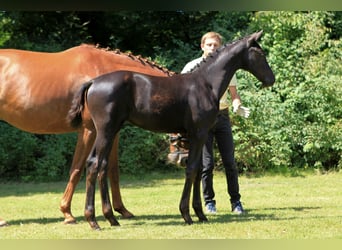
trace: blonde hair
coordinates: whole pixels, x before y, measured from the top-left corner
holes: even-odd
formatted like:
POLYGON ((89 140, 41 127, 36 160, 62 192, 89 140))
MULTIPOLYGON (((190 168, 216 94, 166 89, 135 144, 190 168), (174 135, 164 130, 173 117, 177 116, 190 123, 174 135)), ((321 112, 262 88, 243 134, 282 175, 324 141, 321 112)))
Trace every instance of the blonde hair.
POLYGON ((222 44, 222 37, 219 33, 211 31, 212 32, 208 32, 202 36, 201 41, 201 45, 203 45, 204 44, 206 39, 210 38, 215 39, 219 41, 220 45, 222 44))

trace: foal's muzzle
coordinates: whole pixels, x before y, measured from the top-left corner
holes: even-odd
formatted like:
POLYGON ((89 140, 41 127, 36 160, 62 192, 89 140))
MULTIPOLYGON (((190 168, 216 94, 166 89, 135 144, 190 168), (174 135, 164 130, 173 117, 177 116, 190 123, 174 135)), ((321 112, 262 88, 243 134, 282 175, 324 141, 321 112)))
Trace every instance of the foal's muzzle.
POLYGON ((271 76, 270 76, 266 78, 265 79, 262 83, 262 87, 269 87, 273 85, 275 81, 275 76, 273 75, 271 76))

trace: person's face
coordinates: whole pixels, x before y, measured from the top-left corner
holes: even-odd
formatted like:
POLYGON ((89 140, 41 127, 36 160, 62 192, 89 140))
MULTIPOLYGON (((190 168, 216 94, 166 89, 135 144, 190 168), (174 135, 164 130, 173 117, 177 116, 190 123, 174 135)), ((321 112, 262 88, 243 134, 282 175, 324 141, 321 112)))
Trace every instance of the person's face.
POLYGON ((201 46, 203 52, 203 56, 206 57, 211 53, 215 51, 220 45, 220 43, 217 39, 213 38, 207 38, 201 46))

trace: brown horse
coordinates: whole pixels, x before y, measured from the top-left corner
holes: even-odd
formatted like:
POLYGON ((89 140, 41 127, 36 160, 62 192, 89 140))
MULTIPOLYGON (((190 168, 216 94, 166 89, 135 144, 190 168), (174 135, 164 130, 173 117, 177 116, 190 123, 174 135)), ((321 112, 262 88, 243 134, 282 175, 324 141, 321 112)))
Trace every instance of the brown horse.
MULTIPOLYGON (((70 172, 70 178, 60 204, 60 209, 64 215, 66 223, 74 223, 75 219, 71 212, 71 202, 74 191, 84 168, 86 157, 89 153, 95 139, 94 129, 90 117, 85 115, 83 119, 86 126, 75 129, 65 119, 70 108, 74 94, 84 82, 97 76, 117 70, 130 70, 158 76, 168 76, 172 73, 154 63, 140 57, 118 51, 110 51, 89 45, 82 45, 57 53, 45 53, 8 49, 0 49, 0 119, 22 130, 33 133, 46 134, 54 134, 78 131, 78 140, 70 172)), ((118 171, 118 137, 116 137, 111 151, 109 176, 112 189, 113 204, 116 211, 120 212, 125 218, 134 216, 124 207, 120 193, 118 171)), ((0 218, 0 225, 6 225, 5 221, 0 218)))
POLYGON ((208 131, 213 125, 219 110, 219 102, 231 79, 236 70, 243 69, 251 73, 266 86, 274 85, 275 77, 266 60, 264 53, 256 41, 260 38, 262 32, 258 32, 233 43, 224 45, 203 62, 194 72, 170 77, 158 77, 130 71, 118 71, 100 76, 84 84, 75 98, 68 117, 72 125, 77 127, 82 124, 82 110, 90 114, 95 125, 97 133, 93 149, 87 160, 86 198, 85 211, 85 216, 92 229, 100 229, 95 217, 94 201, 95 197, 95 180, 99 180, 103 214, 109 221, 111 225, 119 225, 113 213, 109 198, 107 182, 107 167, 114 136, 118 133, 124 122, 128 121, 142 128, 157 132, 171 133, 170 132, 186 133, 189 140, 189 154, 187 163, 185 183, 179 207, 181 213, 186 223, 193 224, 189 211, 190 195, 193 186, 193 197, 192 206, 200 221, 206 221, 207 219, 203 212, 200 197, 200 180, 202 164, 201 155, 203 145, 206 140, 208 131))

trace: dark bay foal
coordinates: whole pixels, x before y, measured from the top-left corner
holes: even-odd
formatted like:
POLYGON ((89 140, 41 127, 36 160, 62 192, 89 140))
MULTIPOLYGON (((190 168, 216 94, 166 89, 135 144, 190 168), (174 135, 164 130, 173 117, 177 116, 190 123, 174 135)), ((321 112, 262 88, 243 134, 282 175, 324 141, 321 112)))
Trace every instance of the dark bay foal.
POLYGON ((164 133, 177 132, 187 134, 189 141, 189 152, 184 187, 179 207, 182 216, 187 224, 194 223, 189 212, 190 194, 193 186, 193 195, 192 206, 200 221, 208 221, 203 212, 200 196, 201 156, 202 147, 207 138, 208 131, 213 125, 219 109, 219 101, 227 87, 234 73, 239 69, 247 70, 251 73, 266 86, 273 85, 275 78, 262 50, 256 41, 260 38, 262 32, 258 32, 230 44, 224 45, 199 65, 197 70, 191 73, 166 77, 157 77, 130 71, 119 71, 103 75, 85 83, 74 99, 68 118, 73 126, 80 126, 83 113, 90 114, 95 125, 97 134, 94 146, 87 160, 86 200, 85 209, 85 217, 93 229, 101 229, 96 221, 94 203, 96 178, 99 182, 103 212, 105 217, 109 220, 111 225, 119 225, 113 214, 109 198, 107 182, 107 169, 108 159, 114 136, 118 133, 124 122, 128 121, 144 129, 164 133))

